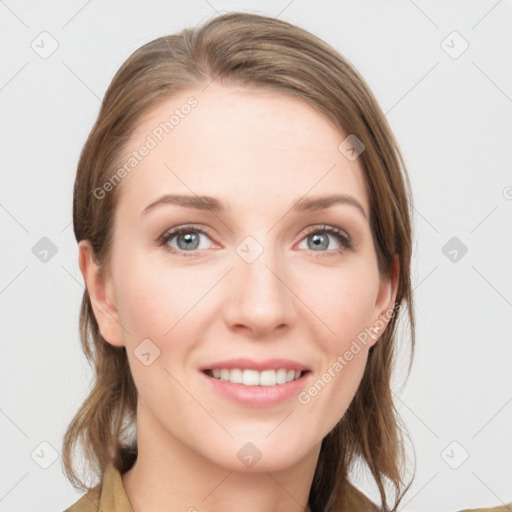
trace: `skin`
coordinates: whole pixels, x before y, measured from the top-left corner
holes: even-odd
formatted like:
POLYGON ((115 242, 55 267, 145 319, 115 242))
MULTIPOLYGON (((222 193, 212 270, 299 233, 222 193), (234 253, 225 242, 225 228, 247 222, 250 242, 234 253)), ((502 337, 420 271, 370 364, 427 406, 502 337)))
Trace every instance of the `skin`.
POLYGON ((369 223, 369 204, 359 160, 349 161, 337 148, 346 136, 305 102, 277 91, 212 84, 203 91, 199 88, 180 93, 149 112, 139 124, 126 149, 126 156, 141 146, 154 128, 193 95, 199 103, 119 184, 120 199, 115 215, 112 254, 107 270, 101 274, 94 262, 89 241, 79 243, 79 263, 103 338, 114 346, 125 346, 139 395, 137 418, 139 457, 133 468, 121 477, 134 512, 167 510, 230 511, 298 511, 305 511, 322 440, 343 416, 360 384, 370 347, 378 341, 382 328, 310 402, 302 405, 295 396, 271 407, 253 407, 233 402, 208 387, 198 368, 214 361, 242 357, 258 360, 277 357, 298 360, 311 368, 306 387, 318 380, 365 328, 371 328, 395 304, 399 264, 389 279, 380 278, 369 223), (226 213, 186 209, 176 205, 159 206, 143 217, 142 210, 165 193, 214 196, 226 204, 226 213), (289 210, 296 199, 334 193, 350 194, 362 205, 366 217, 353 206, 341 203, 313 212, 294 213, 289 210), (206 231, 197 248, 187 252, 175 237, 167 243, 182 254, 172 254, 154 241, 171 228, 192 223, 206 231), (263 253, 250 264, 235 251, 248 235, 262 246, 263 253), (133 351, 148 338, 161 353, 149 366, 143 365, 133 351), (251 469, 243 465, 236 454, 249 441, 261 451, 261 458, 251 469), (322 231, 324 225, 337 227, 352 238, 353 249, 344 249, 336 237, 322 231), (326 245, 316 249, 310 242, 316 232, 326 245), (309 226, 318 226, 318 230, 306 233, 309 226))

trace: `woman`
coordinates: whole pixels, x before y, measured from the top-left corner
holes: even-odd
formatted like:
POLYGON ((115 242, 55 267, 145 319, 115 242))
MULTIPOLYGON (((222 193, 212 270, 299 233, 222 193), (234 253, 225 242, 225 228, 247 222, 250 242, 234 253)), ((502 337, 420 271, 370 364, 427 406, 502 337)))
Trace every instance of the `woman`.
POLYGON ((89 491, 68 511, 235 510, 395 510, 409 485, 403 484, 404 442, 390 387, 397 321, 406 314, 410 328, 411 361, 414 348, 414 316, 410 274, 411 238, 409 183, 400 153, 386 120, 363 79, 346 60, 320 39, 283 21, 250 14, 232 13, 213 19, 200 28, 152 41, 134 52, 114 77, 80 158, 75 182, 73 216, 80 268, 86 284, 80 318, 82 346, 95 371, 94 387, 66 431, 62 459, 68 479, 78 488, 89 491), (382 504, 378 507, 349 482, 350 472, 358 460, 366 462, 379 488, 382 504), (94 489, 86 487, 75 472, 73 449, 80 444, 99 483, 94 489), (389 505, 384 486, 387 478, 395 489, 394 502, 389 505))

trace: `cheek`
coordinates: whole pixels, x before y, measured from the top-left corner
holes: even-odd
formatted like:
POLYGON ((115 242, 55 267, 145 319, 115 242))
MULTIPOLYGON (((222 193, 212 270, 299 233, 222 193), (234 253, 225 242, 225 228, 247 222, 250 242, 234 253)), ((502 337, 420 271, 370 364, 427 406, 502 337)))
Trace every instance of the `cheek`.
MULTIPOLYGON (((132 374, 141 399, 157 408, 160 399, 176 388, 172 374, 181 380, 181 376, 177 375, 172 362, 184 360, 190 347, 182 340, 188 340, 196 336, 190 329, 187 313, 198 299, 197 293, 193 293, 193 287, 180 270, 169 273, 149 265, 136 264, 133 260, 129 265, 125 263, 122 275, 129 276, 120 283, 120 292, 118 308, 123 325, 126 329, 123 334, 132 374)), ((172 401, 179 407, 185 407, 188 403, 186 394, 180 394, 178 389, 172 401)))
POLYGON ((139 337, 152 338, 163 341, 170 336, 175 325, 182 327, 181 321, 194 306, 207 290, 206 285, 209 279, 198 281, 192 271, 178 268, 170 270, 168 266, 159 267, 159 264, 149 264, 150 260, 142 258, 124 262, 119 272, 118 287, 119 293, 117 302, 119 314, 123 323, 130 334, 124 333, 125 340, 131 344, 140 342, 139 337))
POLYGON ((302 281, 300 296, 306 298, 305 302, 323 325, 322 329, 329 334, 325 339, 330 348, 330 352, 342 350, 346 343, 370 326, 369 323, 373 315, 378 292, 379 279, 377 273, 372 271, 372 267, 368 265, 345 266, 338 269, 324 269, 320 272, 304 274, 310 276, 302 281))
POLYGON ((323 356, 321 367, 308 386, 298 397, 298 401, 304 407, 304 414, 315 420, 325 436, 336 424, 345 413, 356 393, 362 378, 367 363, 369 334, 368 330, 371 317, 374 310, 377 291, 376 286, 376 278, 366 269, 366 274, 348 268, 337 273, 335 277, 320 279, 318 275, 313 288, 311 281, 307 287, 310 307, 320 319, 322 324, 321 332, 325 334, 316 338, 323 356))

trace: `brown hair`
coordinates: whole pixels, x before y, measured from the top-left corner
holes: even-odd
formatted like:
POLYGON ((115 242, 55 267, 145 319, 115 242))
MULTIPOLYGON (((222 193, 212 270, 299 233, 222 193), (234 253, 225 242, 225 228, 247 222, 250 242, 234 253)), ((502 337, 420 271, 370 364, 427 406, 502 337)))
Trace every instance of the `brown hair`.
MULTIPOLYGON (((100 199, 92 192, 112 178, 120 163, 120 156, 142 116, 177 92, 218 81, 222 84, 272 88, 303 99, 336 125, 342 134, 355 134, 366 147, 359 157, 364 174, 370 205, 370 223, 380 275, 390 276, 394 254, 399 257, 399 279, 395 306, 401 307, 391 318, 380 338, 370 351, 362 381, 347 411, 323 441, 309 497, 312 511, 342 510, 347 498, 349 473, 358 460, 366 463, 378 487, 384 511, 395 510, 414 478, 404 489, 403 474, 405 459, 404 428, 393 402, 391 376, 396 354, 396 327, 406 305, 410 333, 410 374, 415 342, 415 328, 410 270, 412 246, 410 183, 400 151, 389 126, 369 87, 350 63, 328 44, 301 28, 280 20, 248 13, 230 13, 209 20, 199 28, 182 30, 179 34, 161 37, 142 46, 127 59, 115 75, 104 97, 98 117, 80 155, 74 188, 73 221, 76 241, 90 240, 99 266, 108 266, 114 213, 118 194, 116 189, 100 199), (393 509, 387 505, 386 478, 396 491, 393 509)), ((121 473, 130 469, 137 455, 136 439, 129 439, 129 433, 136 423, 137 391, 130 371, 125 348, 113 346, 102 338, 92 308, 89 294, 85 289, 80 312, 80 332, 82 347, 88 360, 94 367, 94 381, 91 391, 69 425, 63 441, 62 462, 66 475, 75 488, 90 490, 75 473, 73 449, 81 443, 88 466, 102 481, 106 466, 111 461, 121 473)))

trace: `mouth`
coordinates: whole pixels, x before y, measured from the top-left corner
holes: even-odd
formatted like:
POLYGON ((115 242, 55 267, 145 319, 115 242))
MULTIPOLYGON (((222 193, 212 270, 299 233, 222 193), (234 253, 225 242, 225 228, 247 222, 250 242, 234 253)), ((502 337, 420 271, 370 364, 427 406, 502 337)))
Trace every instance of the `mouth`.
POLYGON ((277 358, 262 360, 256 360, 252 358, 239 358, 227 360, 212 362, 200 368, 200 372, 204 377, 210 389, 218 396, 241 405, 256 408, 268 408, 291 400, 296 396, 307 386, 313 375, 313 371, 301 362, 284 358, 277 358))
POLYGON ((300 379, 310 372, 309 370, 297 370, 285 368, 271 369, 260 371, 252 369, 242 368, 214 368, 202 370, 203 372, 210 377, 217 380, 229 382, 233 384, 241 384, 245 386, 253 386, 266 387, 281 386, 300 379))

